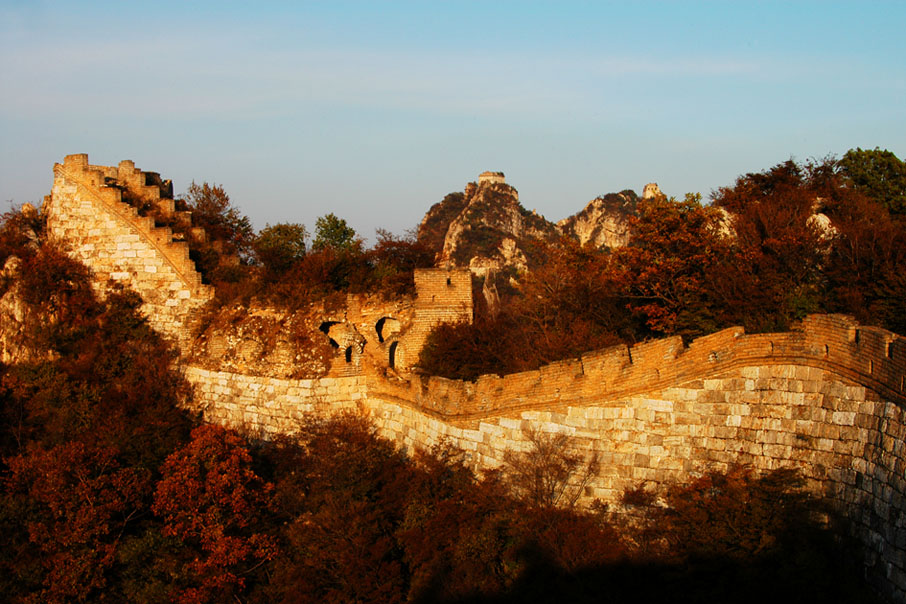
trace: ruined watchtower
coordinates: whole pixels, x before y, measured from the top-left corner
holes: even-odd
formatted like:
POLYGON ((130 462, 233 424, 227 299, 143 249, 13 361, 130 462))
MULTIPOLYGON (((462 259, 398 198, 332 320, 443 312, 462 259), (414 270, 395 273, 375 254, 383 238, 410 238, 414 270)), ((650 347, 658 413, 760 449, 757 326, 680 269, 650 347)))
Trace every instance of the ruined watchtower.
POLYGON ((503 172, 499 172, 485 171, 479 175, 479 186, 495 184, 505 184, 505 176, 503 172))

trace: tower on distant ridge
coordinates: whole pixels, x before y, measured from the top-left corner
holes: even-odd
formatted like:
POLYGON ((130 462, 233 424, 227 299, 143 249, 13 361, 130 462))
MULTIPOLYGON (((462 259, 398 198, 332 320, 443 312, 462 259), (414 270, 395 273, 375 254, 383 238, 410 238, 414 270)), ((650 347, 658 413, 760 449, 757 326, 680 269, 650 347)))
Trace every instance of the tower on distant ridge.
POLYGON ((479 175, 479 186, 490 184, 505 184, 505 177, 503 172, 499 172, 485 171, 479 175))
POLYGON ((657 183, 647 183, 643 189, 642 199, 656 198, 659 197, 664 196, 659 187, 657 183))

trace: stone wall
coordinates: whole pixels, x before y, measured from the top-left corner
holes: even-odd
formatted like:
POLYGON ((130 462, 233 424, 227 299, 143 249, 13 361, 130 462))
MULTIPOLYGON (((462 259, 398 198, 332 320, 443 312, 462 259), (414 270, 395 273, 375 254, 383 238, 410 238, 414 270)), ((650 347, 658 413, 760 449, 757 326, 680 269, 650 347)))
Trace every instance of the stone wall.
POLYGON ((137 291, 145 301, 143 308, 153 327, 180 342, 185 342, 189 334, 185 327, 188 316, 208 300, 212 294, 209 287, 201 283, 201 278, 189 256, 188 243, 173 240, 171 229, 155 227, 153 218, 138 215, 136 208, 123 201, 124 191, 139 200, 173 210, 173 200, 165 198, 169 185, 153 173, 142 173, 129 161, 121 162, 117 168, 89 165, 87 154, 68 155, 62 164, 54 165, 54 184, 52 193, 45 201, 43 209, 51 235, 64 243, 68 250, 92 270, 95 282, 102 289, 112 283, 121 283, 137 291))
POLYGON ((402 367, 412 367, 417 363, 419 354, 431 330, 440 323, 448 323, 471 322, 473 318, 472 279, 470 271, 466 269, 437 270, 433 269, 416 269, 414 277, 417 296, 415 300, 414 312, 416 318, 405 339, 401 344, 402 367))
POLYGON ((196 400, 208 420, 244 428, 260 434, 290 431, 304 414, 356 409, 372 416, 381 433, 410 448, 430 446, 444 439, 465 450, 477 469, 500 466, 507 451, 526 448, 526 429, 568 433, 577 452, 597 456, 602 471, 586 486, 585 497, 616 503, 624 489, 687 479, 709 469, 723 470, 739 462, 764 470, 785 467, 799 468, 813 490, 826 496, 851 520, 853 532, 867 548, 866 569, 875 585, 898 602, 906 599, 906 460, 904 408, 906 365, 906 340, 881 329, 863 327, 842 316, 812 316, 794 333, 746 335, 738 327, 698 339, 685 349, 677 338, 602 351, 533 371, 504 377, 485 376, 473 384, 436 378, 406 382, 374 375, 316 380, 276 380, 187 367, 186 376, 196 387, 196 400))

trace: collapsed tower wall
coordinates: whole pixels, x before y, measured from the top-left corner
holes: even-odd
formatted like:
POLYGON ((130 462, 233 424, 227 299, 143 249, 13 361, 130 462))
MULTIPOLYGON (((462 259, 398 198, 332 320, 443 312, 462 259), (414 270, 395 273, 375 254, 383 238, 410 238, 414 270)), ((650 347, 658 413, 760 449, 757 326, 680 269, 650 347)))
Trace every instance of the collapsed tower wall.
POLYGON ((157 227, 152 217, 139 215, 137 208, 123 201, 124 194, 173 214, 172 186, 154 173, 143 173, 130 161, 121 162, 116 168, 90 165, 86 154, 67 155, 63 163, 54 165, 54 183, 51 195, 45 199, 43 210, 51 236, 62 242, 69 252, 92 270, 95 283, 101 291, 118 283, 129 287, 139 293, 144 301, 143 309, 153 327, 180 343, 184 343, 189 335, 186 326, 188 316, 212 297, 212 288, 203 284, 189 253, 186 241, 175 241, 170 227, 157 227))

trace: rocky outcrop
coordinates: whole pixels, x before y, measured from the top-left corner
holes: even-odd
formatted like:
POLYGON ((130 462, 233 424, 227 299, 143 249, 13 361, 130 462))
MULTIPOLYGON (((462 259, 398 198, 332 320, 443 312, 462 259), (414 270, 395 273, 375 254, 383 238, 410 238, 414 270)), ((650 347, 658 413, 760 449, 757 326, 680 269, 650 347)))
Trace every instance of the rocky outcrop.
MULTIPOLYGON (((614 248, 626 245, 630 238, 630 218, 635 215, 639 197, 631 189, 594 198, 581 211, 554 224, 533 211, 528 211, 520 204, 517 191, 505 182, 501 172, 485 172, 480 175, 478 183, 469 183, 463 192, 451 193, 429 210, 418 229, 418 240, 435 252, 437 266, 468 267, 476 276, 485 276, 493 272, 518 272, 531 269, 533 265, 532 240, 553 241, 561 237, 575 238, 583 245, 589 243, 598 247, 614 248)), ((663 195, 653 182, 644 188, 648 196, 663 195)))
POLYGON ((629 218, 635 214, 638 198, 633 190, 625 190, 619 193, 612 193, 591 200, 581 212, 557 222, 557 226, 564 235, 574 237, 583 245, 589 242, 598 247, 616 248, 626 245, 630 237, 630 227, 629 218))
POLYGON ((20 259, 13 256, 8 258, 0 271, 0 323, 3 327, 0 331, 0 363, 9 364, 31 360, 32 352, 24 338, 28 309, 22 298, 19 288, 18 278, 20 273, 20 259))
POLYGON ((503 173, 484 173, 478 184, 469 182, 463 194, 451 194, 430 209, 419 227, 419 240, 435 250, 438 265, 469 267, 473 273, 481 276, 505 269, 525 270, 531 263, 531 252, 527 245, 530 240, 552 241, 560 235, 557 227, 538 214, 527 210, 520 204, 517 190, 503 182, 503 173))

